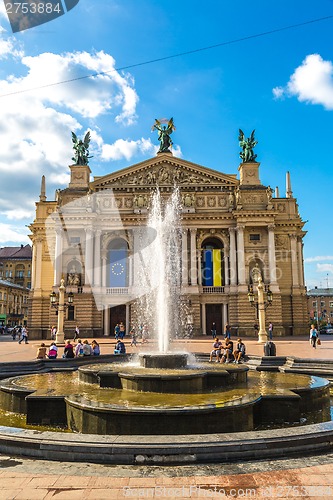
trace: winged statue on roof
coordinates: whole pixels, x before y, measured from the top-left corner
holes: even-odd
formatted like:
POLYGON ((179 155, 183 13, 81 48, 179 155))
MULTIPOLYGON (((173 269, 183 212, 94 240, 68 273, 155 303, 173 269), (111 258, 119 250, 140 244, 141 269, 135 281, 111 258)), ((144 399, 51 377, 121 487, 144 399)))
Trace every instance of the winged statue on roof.
POLYGON ((160 147, 158 152, 171 152, 170 149, 173 143, 170 137, 172 133, 176 129, 174 125, 173 118, 167 119, 163 118, 161 119, 155 119, 155 123, 152 127, 152 132, 156 129, 159 133, 158 134, 158 139, 160 142, 160 147), (162 125, 166 123, 168 125, 162 125))
POLYGON ((239 144, 242 149, 240 153, 240 157, 243 161, 244 163, 249 162, 254 162, 256 159, 257 155, 253 153, 253 148, 257 145, 258 141, 255 140, 255 130, 253 130, 249 138, 246 138, 244 133, 240 128, 239 130, 239 144))
POLYGON ((93 156, 89 156, 89 147, 91 135, 89 130, 85 135, 84 139, 79 139, 73 131, 72 136, 73 148, 75 153, 72 159, 75 163, 75 165, 88 165, 89 159, 93 156))

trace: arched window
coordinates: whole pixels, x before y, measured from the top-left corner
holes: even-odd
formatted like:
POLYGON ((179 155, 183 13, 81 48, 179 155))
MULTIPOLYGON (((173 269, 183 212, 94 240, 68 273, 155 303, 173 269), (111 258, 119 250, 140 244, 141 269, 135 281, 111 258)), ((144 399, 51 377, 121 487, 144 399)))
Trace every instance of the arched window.
POLYGON ((107 259, 108 271, 107 275, 108 277, 108 287, 124 287, 128 286, 128 246, 126 241, 120 238, 111 241, 108 250, 108 255, 107 259))
POLYGON ((216 287, 224 285, 224 254, 223 245, 220 240, 213 238, 209 238, 204 241, 202 245, 202 262, 201 266, 202 280, 202 285, 205 286, 216 286, 216 287))

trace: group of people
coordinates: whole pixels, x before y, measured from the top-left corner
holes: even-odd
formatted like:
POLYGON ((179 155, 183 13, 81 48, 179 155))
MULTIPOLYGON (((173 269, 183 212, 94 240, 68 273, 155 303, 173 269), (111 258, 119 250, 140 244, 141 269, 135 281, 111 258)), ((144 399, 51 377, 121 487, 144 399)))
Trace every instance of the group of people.
MULTIPOLYGON (((63 358, 72 358, 87 356, 96 356, 100 355, 100 347, 97 341, 93 340, 90 345, 88 340, 77 339, 77 343, 76 344, 70 340, 66 340, 64 351, 62 355, 63 358)), ((43 341, 40 346, 37 351, 36 359, 56 359, 58 356, 58 352, 59 348, 53 340, 48 349, 43 341)))
POLYGON ((114 334, 116 342, 118 339, 123 340, 125 336, 126 331, 125 330, 125 326, 123 322, 119 322, 121 323, 117 323, 114 329, 114 334))
POLYGON ((230 363, 232 360, 235 364, 239 364, 244 357, 246 353, 246 349, 245 345, 239 337, 237 340, 237 344, 234 350, 234 344, 230 337, 225 338, 224 343, 220 341, 218 337, 216 337, 213 344, 213 348, 211 352, 209 361, 212 362, 214 356, 216 358, 216 362, 225 363, 230 363))

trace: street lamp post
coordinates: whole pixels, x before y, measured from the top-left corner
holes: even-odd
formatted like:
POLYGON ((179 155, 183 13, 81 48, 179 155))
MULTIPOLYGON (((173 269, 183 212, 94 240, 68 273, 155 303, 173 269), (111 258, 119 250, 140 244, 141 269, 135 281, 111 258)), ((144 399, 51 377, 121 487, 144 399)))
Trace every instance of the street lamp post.
POLYGON ((260 275, 258 278, 257 293, 258 291, 258 299, 256 302, 255 299, 252 285, 249 287, 248 298, 251 306, 256 308, 257 312, 257 316, 259 321, 258 343, 265 343, 268 341, 268 337, 265 325, 266 322, 265 319, 266 314, 265 313, 266 308, 272 305, 273 298, 273 294, 268 286, 264 286, 260 275), (266 293, 267 300, 265 301, 264 293, 266 293))
POLYGON ((63 277, 60 282, 58 298, 54 290, 50 295, 50 302, 51 306, 55 308, 58 312, 58 318, 56 338, 56 344, 64 344, 64 325, 65 311, 68 306, 73 303, 74 296, 72 292, 68 292, 67 303, 65 301, 65 293, 66 289, 63 277))

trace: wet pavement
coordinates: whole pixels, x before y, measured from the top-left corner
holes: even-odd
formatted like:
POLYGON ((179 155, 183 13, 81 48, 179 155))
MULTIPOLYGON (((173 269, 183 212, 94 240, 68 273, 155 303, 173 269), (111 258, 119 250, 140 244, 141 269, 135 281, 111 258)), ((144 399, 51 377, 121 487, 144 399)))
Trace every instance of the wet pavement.
MULTIPOLYGON (((0 499, 31 500, 45 499, 64 500, 79 499, 156 498, 305 498, 317 499, 333 498, 333 450, 332 453, 275 460, 260 460, 249 462, 184 466, 118 466, 98 464, 63 462, 39 460, 10 456, 0 456, 0 499)), ((321 336, 322 345, 315 350, 309 345, 308 336, 274 339, 278 356, 291 355, 305 358, 328 359, 333 358, 333 338, 321 336)), ((30 340, 28 345, 15 343, 9 336, 0 336, 0 362, 33 360, 40 342, 30 340)), ((191 352, 210 352, 212 338, 186 340, 172 343, 178 351, 184 348, 191 352)), ((248 355, 263 355, 263 346, 253 340, 245 339, 248 355)), ((112 353, 114 348, 114 340, 110 338, 99 339, 103 355, 112 353)), ((139 352, 147 349, 147 345, 130 348, 127 340, 128 352, 139 352)), ((153 349, 154 345, 150 343, 149 347, 153 349)))

